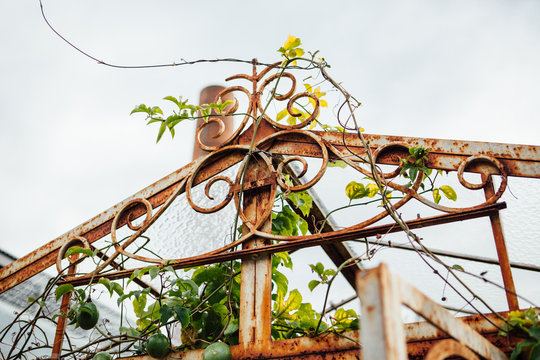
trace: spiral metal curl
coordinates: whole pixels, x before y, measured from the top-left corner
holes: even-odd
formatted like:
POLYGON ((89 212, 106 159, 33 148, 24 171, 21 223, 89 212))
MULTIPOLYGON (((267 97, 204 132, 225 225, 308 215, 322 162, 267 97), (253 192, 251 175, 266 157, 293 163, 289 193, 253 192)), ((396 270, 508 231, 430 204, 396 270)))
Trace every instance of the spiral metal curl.
MULTIPOLYGON (((79 236, 74 236, 74 238, 66 242, 59 250, 57 257, 56 263, 56 267, 58 274, 60 274, 67 269, 62 269, 62 265, 61 263, 66 253, 69 248, 78 244, 82 245, 82 247, 86 249, 90 249, 90 245, 86 238, 79 236)), ((68 257, 68 261, 70 264, 68 267, 73 265, 78 259, 78 254, 68 257)))

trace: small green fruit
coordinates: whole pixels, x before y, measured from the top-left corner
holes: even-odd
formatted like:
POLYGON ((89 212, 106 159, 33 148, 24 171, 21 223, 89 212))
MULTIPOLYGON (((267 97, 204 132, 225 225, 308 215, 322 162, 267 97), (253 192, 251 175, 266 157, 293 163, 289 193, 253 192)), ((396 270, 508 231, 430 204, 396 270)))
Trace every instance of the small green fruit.
POLYGON ((231 350, 227 344, 220 342, 215 342, 206 348, 203 354, 203 360, 231 360, 232 358, 231 350))
POLYGON ((76 318, 78 326, 83 329, 88 330, 92 328, 97 324, 99 317, 99 313, 96 306, 92 302, 87 302, 80 306, 77 312, 76 318))
POLYGON ((100 352, 96 354, 95 354, 92 360, 112 360, 112 356, 109 354, 105 352, 100 352))
POLYGON ((165 335, 158 333, 150 336, 146 344, 146 350, 148 354, 154 358, 159 359, 163 358, 168 354, 170 349, 170 345, 168 339, 165 335))

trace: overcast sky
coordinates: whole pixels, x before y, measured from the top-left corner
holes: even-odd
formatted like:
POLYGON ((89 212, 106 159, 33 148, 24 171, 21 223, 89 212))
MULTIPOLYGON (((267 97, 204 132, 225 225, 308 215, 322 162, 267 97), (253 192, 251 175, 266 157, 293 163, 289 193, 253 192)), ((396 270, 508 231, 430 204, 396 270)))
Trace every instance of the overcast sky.
MULTIPOLYGON (((128 65, 149 64, 217 57, 255 58, 269 62, 279 60, 276 51, 290 34, 300 37, 306 49, 319 50, 332 66, 331 73, 364 103, 361 113, 362 125, 370 133, 530 144, 540 145, 540 1, 312 1, 308 2, 202 1, 44 1, 46 15, 59 32, 83 49, 106 62, 128 65)), ((161 98, 168 95, 181 95, 197 102, 199 90, 208 85, 222 84, 228 75, 251 71, 247 65, 215 64, 160 69, 128 70, 108 68, 77 53, 51 32, 42 19, 37 0, 0 0, 0 32, 2 37, 0 57, 0 186, 2 193, 0 247, 17 256, 22 256, 189 162, 191 158, 193 126, 186 123, 178 137, 155 144, 156 128, 146 127, 141 117, 128 116, 134 105, 142 103, 162 105, 161 98)))

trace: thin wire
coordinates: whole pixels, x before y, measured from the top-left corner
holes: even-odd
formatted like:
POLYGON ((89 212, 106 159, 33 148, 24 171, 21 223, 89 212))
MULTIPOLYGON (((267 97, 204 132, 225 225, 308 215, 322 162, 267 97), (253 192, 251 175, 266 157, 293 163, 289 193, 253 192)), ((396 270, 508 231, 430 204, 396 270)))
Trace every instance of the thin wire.
MULTIPOLYGON (((175 62, 171 63, 147 65, 120 65, 108 63, 86 52, 69 41, 52 26, 45 14, 42 0, 39 1, 41 12, 43 19, 49 28, 61 39, 78 52, 95 61, 99 64, 115 68, 128 69, 162 68, 163 67, 172 67, 184 65, 190 65, 200 63, 234 62, 240 63, 253 64, 252 60, 246 60, 234 58, 199 59, 192 61, 188 61, 182 58, 178 63, 175 62)), ((271 66, 271 64, 265 63, 257 63, 261 65, 271 66)))

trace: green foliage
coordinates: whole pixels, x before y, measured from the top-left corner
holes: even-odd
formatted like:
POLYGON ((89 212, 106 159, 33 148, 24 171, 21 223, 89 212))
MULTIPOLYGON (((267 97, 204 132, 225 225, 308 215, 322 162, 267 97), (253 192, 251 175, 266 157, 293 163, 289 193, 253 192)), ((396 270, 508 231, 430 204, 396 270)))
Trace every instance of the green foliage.
POLYGON ((418 146, 409 148, 409 156, 405 159, 401 159, 402 165, 401 173, 408 171, 408 176, 411 182, 415 181, 417 177, 418 171, 421 170, 425 173, 430 173, 430 169, 429 169, 424 165, 427 160, 427 156, 429 152, 429 148, 426 148, 422 146, 418 146))
POLYGON ((369 183, 365 187, 364 184, 353 181, 349 182, 345 188, 345 192, 347 196, 351 201, 356 199, 360 199, 365 197, 372 198, 378 193, 379 189, 377 185, 373 183, 369 183))
POLYGON ((108 290, 110 295, 112 296, 114 292, 118 294, 120 296, 124 294, 123 288, 119 283, 113 282, 106 278, 100 278, 98 282, 100 284, 104 285, 107 289, 108 290))
POLYGON ((176 107, 171 114, 165 118, 162 110, 157 106, 150 107, 144 104, 137 105, 131 112, 130 115, 136 113, 145 113, 146 115, 147 125, 154 123, 160 123, 156 143, 159 142, 166 130, 168 129, 172 138, 174 138, 175 132, 174 127, 184 120, 192 120, 202 118, 207 122, 213 111, 218 115, 223 115, 226 107, 234 102, 230 100, 223 102, 220 97, 217 103, 204 104, 200 106, 188 103, 189 100, 182 100, 182 97, 176 98, 172 96, 167 96, 162 99, 172 102, 176 107))
MULTIPOLYGON (((308 335, 315 335, 319 332, 327 332, 332 331, 337 332, 358 329, 358 318, 354 310, 346 310, 342 308, 337 309, 333 316, 330 317, 330 323, 321 320, 321 315, 313 309, 311 304, 302 302, 302 296, 298 290, 292 290, 287 294, 278 290, 277 294, 273 295, 274 302, 273 309, 273 320, 272 335, 274 339, 285 339, 308 335)), ((318 280, 312 280, 308 285, 311 291, 320 284, 331 285, 331 280, 337 275, 337 271, 333 269, 326 269, 321 262, 309 266, 318 277, 318 280)))
MULTIPOLYGON (((297 105, 292 107, 292 114, 291 115, 286 107, 276 115, 276 120, 279 121, 286 119, 287 124, 293 126, 306 120, 312 115, 314 110, 316 107, 316 101, 311 97, 307 97, 307 102, 301 102, 298 100, 293 104, 297 105), (310 106, 313 110, 309 110, 310 106)), ((328 103, 325 99, 321 99, 327 94, 321 91, 320 85, 313 89, 311 85, 307 83, 304 83, 304 87, 306 88, 306 92, 311 95, 316 97, 319 101, 320 107, 327 107, 328 103)), ((330 131, 344 131, 343 127, 333 127, 317 122, 320 112, 315 119, 309 125, 308 129, 311 130, 319 124, 323 130, 330 131)))
MULTIPOLYGON (((401 175, 411 181, 405 186, 410 187, 417 179, 419 171, 423 171, 423 182, 419 185, 423 190, 427 179, 431 184, 429 191, 432 191, 433 201, 437 204, 439 204, 442 198, 441 193, 445 195, 446 198, 453 201, 457 201, 457 194, 451 186, 445 185, 438 187, 434 187, 434 181, 430 177, 432 174, 432 169, 427 168, 425 165, 429 153, 429 149, 422 146, 418 146, 409 148, 409 156, 405 159, 401 159, 402 166, 401 175)), ((442 174, 442 170, 437 170, 437 175, 442 174)))
MULTIPOLYGON (((288 60, 300 57, 305 53, 301 47, 300 49, 301 42, 300 38, 297 38, 291 35, 289 35, 288 39, 282 47, 277 50, 287 60, 284 60, 283 65, 285 65, 288 60)), ((296 65, 296 60, 293 60, 291 64, 296 65)))
POLYGON ((524 312, 522 311, 511 311, 506 322, 499 333, 502 336, 507 336, 512 335, 524 338, 524 340, 518 344, 511 354, 510 360, 518 359, 519 355, 528 351, 528 355, 527 359, 536 360, 540 359, 540 315, 532 308, 524 312))
POLYGON ((272 233, 277 234, 288 236, 295 236, 299 235, 299 229, 303 236, 308 232, 308 226, 307 222, 292 210, 290 206, 285 205, 280 212, 276 213, 272 213, 272 233))
POLYGON ((77 254, 84 254, 91 257, 95 255, 91 249, 84 248, 77 246, 71 246, 66 252, 64 256, 66 258, 72 255, 77 254))
POLYGON ((75 290, 73 285, 69 284, 63 284, 59 286, 55 289, 56 300, 57 301, 64 295, 75 290))

